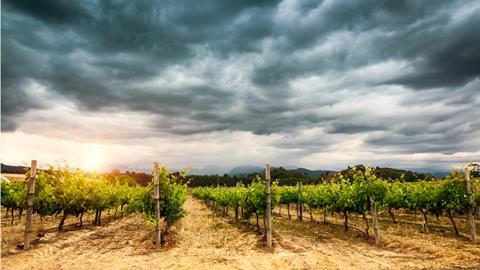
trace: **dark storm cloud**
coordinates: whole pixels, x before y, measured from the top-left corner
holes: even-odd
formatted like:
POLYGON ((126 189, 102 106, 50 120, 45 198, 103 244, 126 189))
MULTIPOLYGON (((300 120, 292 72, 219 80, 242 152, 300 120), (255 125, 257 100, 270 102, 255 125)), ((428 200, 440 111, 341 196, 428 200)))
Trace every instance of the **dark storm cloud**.
POLYGON ((459 9, 459 3, 452 1, 437 1, 433 2, 411 1, 354 1, 338 1, 323 8, 321 12, 316 9, 309 10, 304 16, 315 14, 314 18, 302 24, 292 24, 288 20, 275 29, 278 36, 283 37, 272 47, 278 55, 273 61, 267 61, 258 67, 252 75, 252 80, 260 86, 282 85, 291 78, 321 73, 330 70, 345 70, 388 59, 410 60, 415 69, 412 74, 401 75, 384 83, 400 84, 419 89, 447 86, 460 86, 477 77, 480 73, 480 51, 477 47, 480 43, 480 12, 476 11, 459 21, 454 20, 451 13, 459 9), (300 62, 292 53, 310 49, 317 44, 328 44, 330 36, 341 31, 352 33, 356 39, 363 34, 372 34, 372 38, 366 39, 358 48, 339 43, 337 48, 325 54, 319 53, 315 57, 300 62))
POLYGON ((280 138, 275 140, 271 143, 271 146, 282 149, 291 150, 295 151, 289 153, 289 157, 293 155, 299 157, 303 157, 306 155, 321 152, 326 152, 333 149, 332 148, 342 140, 342 136, 338 136, 334 137, 324 133, 320 132, 314 132, 310 134, 302 134, 298 132, 292 132, 289 134, 284 135, 280 138))
MULTIPOLYGON (((81 110, 140 111, 157 117, 147 125, 162 132, 185 135, 218 131, 245 131, 257 134, 296 134, 296 130, 319 128, 325 132, 321 138, 329 143, 328 136, 367 135, 364 146, 375 148, 390 147, 409 152, 443 152, 468 151, 467 143, 476 142, 480 101, 478 97, 480 66, 480 9, 477 1, 231 1, 209 0, 199 4, 194 1, 42 1, 12 0, 2 2, 2 130, 11 131, 17 129, 21 117, 26 111, 50 107, 49 100, 40 100, 32 90, 33 85, 44 87, 48 94, 74 102, 81 110), (381 110, 370 110, 376 105, 375 97, 366 105, 370 108, 345 107, 343 103, 374 93, 383 88, 398 87, 407 93, 398 99, 397 111, 384 116, 381 110), (297 91, 291 82, 335 74, 338 83, 327 89, 322 88, 328 81, 308 85, 308 90, 297 91), (391 61, 395 65, 388 76, 371 72, 357 74, 360 69, 391 61), (433 107, 426 112, 421 108, 433 107)), ((273 143, 275 147, 291 149, 299 145, 322 151, 325 143, 312 144, 314 137, 284 140, 273 143)), ((378 96, 390 96, 385 89, 378 96)))
POLYGON ((42 0, 31 1, 29 0, 16 0, 12 1, 3 1, 6 6, 19 11, 29 16, 31 16, 43 21, 54 24, 60 24, 71 23, 77 21, 83 17, 87 17, 86 11, 80 7, 68 1, 42 0))
POLYGON ((333 123, 331 127, 327 128, 327 132, 335 134, 336 133, 341 133, 350 134, 361 133, 371 131, 375 131, 388 129, 388 127, 386 126, 374 123, 347 123, 346 121, 344 122, 333 123))
POLYGON ((373 149, 393 150, 399 153, 412 153, 416 152, 429 153, 438 152, 436 153, 452 154, 456 152, 463 152, 478 151, 480 146, 480 138, 478 134, 480 123, 477 110, 479 103, 474 105, 468 106, 453 113, 443 112, 439 112, 438 115, 420 115, 399 117, 396 123, 389 123, 393 126, 388 130, 371 135, 365 140, 365 144, 373 149))
MULTIPOLYGON (((14 98, 21 88, 19 84, 22 79, 30 78, 40 82, 59 94, 75 98, 82 106, 92 109, 96 109, 106 106, 122 106, 145 109, 154 107, 152 101, 177 104, 181 94, 160 90, 150 98, 134 87, 130 88, 123 86, 133 80, 145 80, 157 74, 168 65, 177 64, 188 64, 194 55, 193 46, 209 46, 213 50, 228 53, 255 50, 255 43, 269 32, 268 16, 263 16, 258 25, 252 17, 272 12, 262 12, 274 7, 268 1, 251 3, 245 0, 234 4, 223 1, 212 1, 198 6, 191 3, 136 1, 105 1, 93 2, 47 1, 6 1, 3 7, 2 41, 2 67, 4 74, 2 78, 2 106, 2 118, 16 117, 17 111, 26 111, 19 100, 14 98), (246 17, 238 25, 232 24, 232 20, 240 16, 246 17), (75 55, 75 51, 82 51, 92 56, 86 59, 81 55, 75 55), (246 35, 232 35, 231 32, 246 32, 246 35), (145 100, 147 104, 130 102, 145 100), (24 51, 28 52, 32 56, 24 56, 24 51)), ((218 99, 207 100, 200 97, 209 94, 202 90, 189 93, 183 97, 183 106, 178 107, 183 110, 196 101, 228 104, 228 100, 222 99, 223 95, 212 92, 218 99)), ((34 97, 25 96, 22 102, 30 106, 34 97)), ((3 128, 11 128, 15 125, 7 125, 3 128)))
POLYGON ((441 133, 425 134, 410 136, 399 134, 388 133, 380 136, 372 136, 366 140, 366 144, 394 151, 398 153, 411 153, 418 152, 420 148, 422 153, 437 153, 452 154, 458 151, 470 151, 473 149, 478 149, 478 139, 468 137, 450 133, 445 134, 441 133))
POLYGON ((417 59, 413 61, 415 72, 391 81, 393 83, 401 84, 421 89, 426 89, 436 87, 457 86, 461 86, 468 82, 474 78, 478 78, 480 73, 480 51, 478 46, 480 43, 480 12, 476 11, 466 20, 459 22, 453 22, 449 25, 442 28, 434 27, 430 30, 420 30, 411 37, 405 37, 412 41, 424 39, 429 40, 428 46, 420 47, 415 47, 411 50, 404 52, 404 55, 417 59))

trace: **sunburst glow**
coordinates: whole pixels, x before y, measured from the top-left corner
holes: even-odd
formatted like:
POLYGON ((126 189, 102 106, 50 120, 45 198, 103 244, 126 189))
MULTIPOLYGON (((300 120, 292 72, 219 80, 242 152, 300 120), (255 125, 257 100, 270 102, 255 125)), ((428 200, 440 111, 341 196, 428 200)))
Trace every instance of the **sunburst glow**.
POLYGON ((102 159, 99 153, 97 152, 93 152, 86 156, 86 157, 83 163, 82 168, 88 171, 97 171, 101 170, 102 166, 102 159))

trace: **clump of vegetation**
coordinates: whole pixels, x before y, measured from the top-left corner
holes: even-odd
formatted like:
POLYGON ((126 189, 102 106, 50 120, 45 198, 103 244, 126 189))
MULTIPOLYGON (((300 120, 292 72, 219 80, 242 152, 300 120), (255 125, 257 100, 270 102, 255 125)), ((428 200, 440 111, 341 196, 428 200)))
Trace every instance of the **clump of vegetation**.
MULTIPOLYGON (((95 213, 94 225, 101 225, 101 213, 111 209, 116 212, 127 213, 135 212, 144 214, 148 222, 153 221, 154 214, 153 187, 151 183, 145 187, 138 184, 133 178, 126 175, 111 175, 87 173, 79 169, 73 170, 66 166, 60 166, 56 168, 51 167, 47 170, 39 170, 37 176, 33 211, 41 216, 62 215, 57 229, 62 230, 67 216, 76 216, 82 225, 82 216, 88 212, 95 213)), ((179 184, 176 177, 169 174, 167 168, 163 168, 160 180, 161 196, 161 214, 170 225, 184 216, 185 212, 182 207, 187 197, 187 187, 183 184, 179 184)), ((9 183, 2 181, 1 186, 1 202, 2 206, 12 211, 12 223, 13 221, 13 211, 17 210, 21 213, 26 206, 26 200, 27 190, 24 182, 16 181, 9 183)), ((29 171, 26 171, 26 178, 29 178, 29 171)))
MULTIPOLYGON (((480 181, 477 177, 472 179, 473 198, 472 203, 466 189, 464 173, 458 172, 453 172, 443 180, 431 181, 427 178, 422 181, 414 182, 406 182, 403 175, 396 179, 384 179, 378 176, 377 170, 362 166, 362 168, 351 168, 348 174, 338 176, 330 181, 315 185, 305 185, 301 190, 297 187, 275 185, 272 189, 272 205, 279 204, 287 206, 289 219, 290 217, 290 205, 295 204, 299 210, 299 205, 306 205, 311 209, 318 209, 323 210, 325 219, 325 212, 338 213, 344 216, 345 230, 348 230, 348 218, 350 213, 361 214, 366 224, 368 234, 368 221, 366 216, 372 208, 372 200, 379 209, 387 210, 394 223, 397 223, 393 210, 404 210, 422 213, 424 230, 428 233, 428 222, 427 213, 438 217, 443 214, 448 215, 455 233, 460 234, 453 218, 453 214, 464 215, 472 208, 477 209, 480 205, 480 181)), ((204 200, 208 203, 214 203, 222 207, 236 207, 241 206, 247 214, 263 214, 265 207, 265 185, 257 178, 250 185, 235 187, 210 187, 196 188, 192 191, 194 196, 204 200)))

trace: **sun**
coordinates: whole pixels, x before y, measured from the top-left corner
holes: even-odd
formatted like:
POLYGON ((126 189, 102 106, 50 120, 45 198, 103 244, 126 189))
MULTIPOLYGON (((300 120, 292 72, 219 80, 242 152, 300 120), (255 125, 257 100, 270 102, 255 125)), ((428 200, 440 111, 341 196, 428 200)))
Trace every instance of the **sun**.
POLYGON ((90 153, 85 159, 83 166, 84 169, 88 171, 93 172, 97 171, 101 169, 102 162, 100 156, 96 153, 90 153))

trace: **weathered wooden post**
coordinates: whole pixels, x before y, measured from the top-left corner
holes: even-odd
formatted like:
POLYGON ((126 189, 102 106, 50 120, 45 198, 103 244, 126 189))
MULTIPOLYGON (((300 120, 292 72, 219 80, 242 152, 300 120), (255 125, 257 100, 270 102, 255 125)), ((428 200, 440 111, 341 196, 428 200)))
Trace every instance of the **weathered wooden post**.
POLYGON ((154 162, 154 194, 153 198, 155 202, 156 221, 155 232, 155 244, 158 249, 161 245, 162 238, 161 233, 161 225, 160 204, 160 200, 159 179, 159 166, 158 162, 154 162))
POLYGON ((468 221, 470 229, 471 241, 476 244, 476 231, 475 227, 474 210, 474 206, 473 208, 474 203, 472 194, 471 190, 470 171, 474 169, 480 165, 472 163, 467 165, 464 168, 464 172, 466 180, 466 186, 467 192, 471 206, 469 207, 468 214, 468 221))
POLYGON ((265 212, 266 224, 266 237, 267 247, 271 248, 272 246, 272 231, 271 210, 271 200, 270 181, 271 183, 270 174, 270 164, 266 164, 265 175, 265 182, 266 202, 266 208, 265 212))
POLYGON ((298 185, 298 199, 299 215, 299 220, 302 221, 303 221, 303 207, 302 200, 303 202, 302 193, 302 182, 299 182, 298 185))
POLYGON ((37 167, 37 161, 32 159, 31 163, 30 178, 28 184, 27 207, 27 211, 25 227, 24 241, 24 245, 23 250, 27 250, 30 248, 31 236, 31 231, 33 208, 33 202, 35 190, 36 171, 37 167))
POLYGON ((369 197, 371 206, 371 210, 374 235, 375 239, 375 242, 376 246, 382 246, 382 242, 381 238, 379 225, 378 221, 377 210, 376 205, 375 198, 373 195, 369 197))

